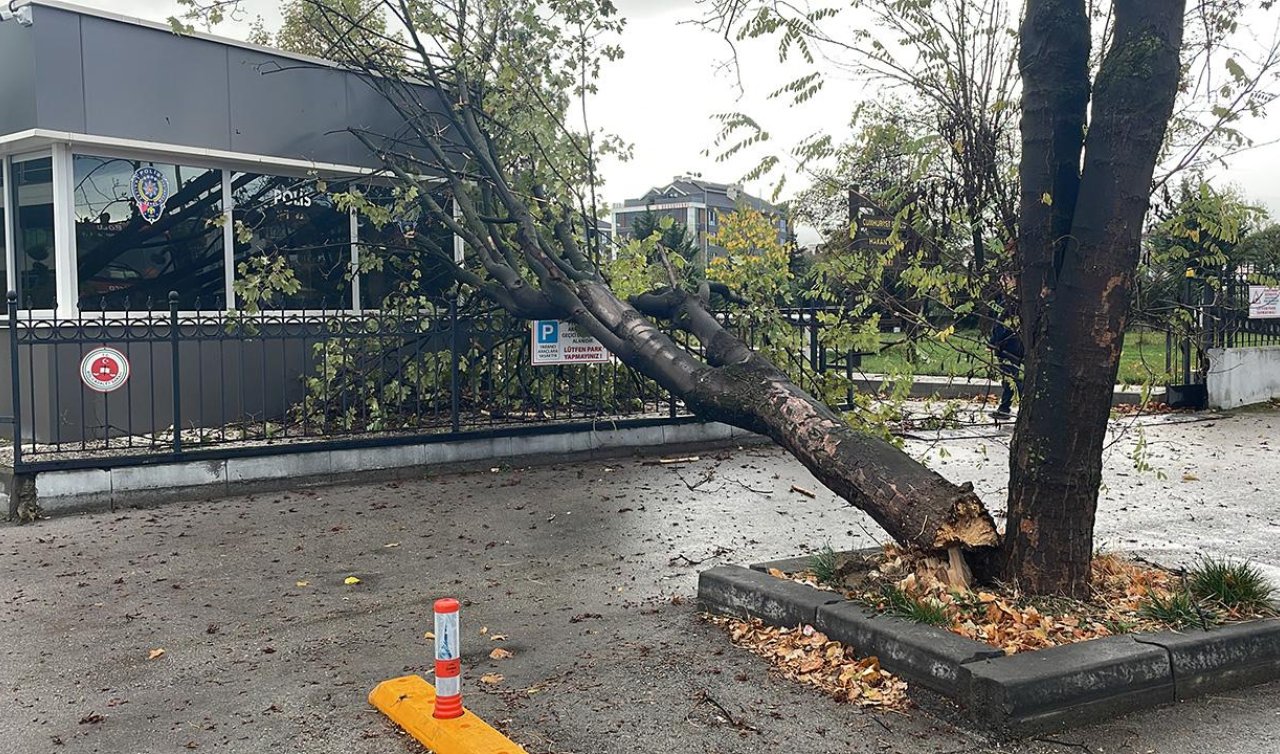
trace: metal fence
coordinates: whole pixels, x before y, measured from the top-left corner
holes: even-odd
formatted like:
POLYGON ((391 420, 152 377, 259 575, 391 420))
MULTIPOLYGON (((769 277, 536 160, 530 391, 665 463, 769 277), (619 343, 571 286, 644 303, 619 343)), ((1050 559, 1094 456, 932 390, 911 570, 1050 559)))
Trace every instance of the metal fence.
POLYGON ((1170 398, 1171 402, 1189 405, 1203 405, 1207 398, 1204 388, 1209 370, 1209 350, 1217 348, 1236 348, 1280 345, 1280 319, 1250 318, 1250 288, 1259 285, 1275 285, 1274 278, 1246 270, 1236 270, 1224 275, 1187 277, 1180 288, 1178 302, 1181 317, 1166 332, 1166 370, 1174 384, 1173 391, 1180 399, 1170 398))
MULTIPOLYGON (((693 420, 681 402, 653 381, 619 363, 533 367, 530 363, 530 325, 499 310, 450 299, 408 314, 389 312, 182 312, 174 295, 165 311, 83 313, 75 319, 49 319, 18 311, 16 298, 9 295, 9 390, 13 428, 13 466, 18 472, 262 455, 290 450, 347 448, 554 431, 594 426, 625 427, 693 420), (80 370, 86 354, 105 346, 116 350, 128 360, 129 380, 112 392, 95 392, 81 383, 80 370)), ((795 377, 814 390, 823 373, 849 372, 857 366, 857 354, 837 354, 821 344, 818 309, 786 311, 796 329, 786 365, 795 377)), ((765 336, 737 328, 755 346, 765 336)), ((730 315, 720 315, 730 327, 738 327, 730 315)))
POLYGON ((1266 284, 1274 286, 1276 281, 1266 276, 1242 272, 1227 279, 1215 296, 1207 315, 1208 343, 1211 348, 1237 348, 1259 346, 1280 345, 1280 319, 1250 319, 1250 288, 1266 284))

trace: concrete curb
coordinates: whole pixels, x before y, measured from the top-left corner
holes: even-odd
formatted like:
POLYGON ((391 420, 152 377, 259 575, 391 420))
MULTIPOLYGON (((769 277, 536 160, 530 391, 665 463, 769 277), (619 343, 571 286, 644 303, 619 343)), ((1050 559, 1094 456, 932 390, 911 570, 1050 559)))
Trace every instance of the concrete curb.
POLYGON ((962 669, 968 677, 968 693, 959 699, 968 707, 971 717, 981 724, 1017 734, 1027 734, 1069 726, 1175 701, 1174 684, 1168 654, 1158 647, 1142 644, 1127 636, 1114 636, 968 664, 962 669))
POLYGON ((759 572, 766 573, 771 569, 777 569, 786 573, 793 573, 805 570, 810 567, 813 556, 810 555, 751 564, 749 569, 759 572))
POLYGON ((698 600, 700 608, 706 612, 740 618, 757 618, 770 625, 788 627, 814 623, 818 609, 829 603, 843 601, 843 596, 738 566, 720 566, 700 573, 698 583, 698 600))
POLYGON ((749 568, 722 565, 699 575, 699 604, 704 611, 741 618, 757 618, 772 626, 791 627, 806 623, 853 648, 859 655, 876 656, 887 670, 944 695, 967 708, 969 719, 982 727, 1023 735, 1071 726, 1215 692, 1280 679, 1280 617, 1184 633, 1152 633, 1110 637, 1007 656, 1000 650, 942 629, 883 616, 835 593, 768 575, 769 567, 786 571, 808 567, 809 556, 756 563, 749 568))
POLYGON ((1000 649, 934 627, 885 616, 851 601, 825 605, 817 610, 815 627, 832 638, 852 646, 858 654, 877 656, 885 668, 907 679, 950 697, 963 698, 968 691, 969 679, 962 666, 968 663, 1005 656, 1000 649))
MULTIPOLYGON (((926 375, 914 375, 909 394, 912 398, 966 399, 979 395, 1000 395, 1002 384, 997 380, 926 375)), ((868 373, 854 376, 853 386, 858 392, 876 395, 882 391, 888 376, 868 373)), ((1113 405, 1137 405, 1141 400, 1141 388, 1124 385, 1116 385, 1113 390, 1113 405)), ((1159 402, 1164 401, 1166 390, 1162 386, 1153 389, 1147 399, 1159 402)))
POLYGON ((1136 634, 1135 641, 1165 649, 1170 659, 1177 700, 1181 701, 1201 695, 1280 679, 1280 619, 1268 619, 1179 633, 1136 634))
POLYGON ((334 450, 278 445, 271 454, 110 468, 110 459, 103 459, 104 467, 40 472, 15 476, 11 468, 0 466, 0 506, 15 514, 20 497, 36 503, 48 514, 205 499, 310 486, 403 479, 422 475, 426 469, 469 470, 516 462, 525 465, 614 458, 651 452, 699 452, 726 445, 768 442, 766 438, 724 424, 687 422, 675 424, 612 428, 606 425, 587 431, 568 431, 516 437, 499 437, 334 450))

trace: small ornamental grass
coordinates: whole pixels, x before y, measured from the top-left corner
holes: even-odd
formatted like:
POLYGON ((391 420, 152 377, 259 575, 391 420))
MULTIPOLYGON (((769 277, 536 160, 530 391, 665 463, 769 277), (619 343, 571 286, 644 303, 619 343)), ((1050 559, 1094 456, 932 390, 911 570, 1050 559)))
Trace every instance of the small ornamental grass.
POLYGON ((830 584, 835 581, 838 569, 837 555, 828 543, 810 558, 809 569, 819 583, 830 584))
POLYGON ((911 621, 939 627, 949 626, 951 621, 946 608, 941 602, 930 597, 917 598, 895 585, 883 585, 881 592, 881 597, 885 610, 891 614, 911 621))
POLYGON ((1152 593, 1145 599, 1138 612, 1141 616, 1173 628, 1199 627, 1207 628, 1217 622, 1218 616, 1215 611, 1202 605, 1189 591, 1184 589, 1165 594, 1152 593))
POLYGON ((1201 601, 1219 606, 1228 612, 1241 613, 1272 613, 1271 600, 1274 594, 1274 588, 1267 578, 1254 566, 1248 563, 1204 556, 1188 574, 1187 581, 1190 593, 1201 601))

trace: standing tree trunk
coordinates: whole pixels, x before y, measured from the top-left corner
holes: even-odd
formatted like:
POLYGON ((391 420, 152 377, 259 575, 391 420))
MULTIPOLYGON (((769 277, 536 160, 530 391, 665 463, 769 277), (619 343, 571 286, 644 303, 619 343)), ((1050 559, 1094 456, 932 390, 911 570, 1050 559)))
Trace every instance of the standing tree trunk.
POLYGON ((1115 0, 1115 35, 1096 78, 1087 138, 1085 132, 1088 83, 1089 23, 1080 0, 1029 0, 1023 26, 1020 65, 1024 79, 1022 180, 1019 242, 1023 328, 1027 341, 1025 392, 1011 453, 1007 530, 1003 545, 1003 574, 1029 592, 1086 596, 1088 591, 1103 450, 1155 165, 1177 93, 1185 0, 1115 0))

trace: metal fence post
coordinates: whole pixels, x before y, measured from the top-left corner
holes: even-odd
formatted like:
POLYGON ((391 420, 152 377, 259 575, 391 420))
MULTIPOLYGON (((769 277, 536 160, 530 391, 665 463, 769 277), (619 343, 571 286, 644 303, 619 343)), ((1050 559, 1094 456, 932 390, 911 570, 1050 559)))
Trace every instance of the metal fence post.
POLYGON ((7 293, 12 392, 13 442, 13 464, 16 473, 22 462, 22 442, 20 368, 18 345, 18 293, 12 290, 7 293))
POLYGON ((820 339, 819 330, 818 313, 816 308, 809 308, 806 310, 802 310, 802 318, 807 313, 809 320, 809 355, 810 367, 813 372, 820 372, 823 367, 820 361, 820 347, 819 343, 820 339))
POLYGON ((459 381, 460 363, 458 325, 458 304, 456 296, 450 296, 450 329, 451 363, 450 388, 451 392, 451 431, 457 434, 460 430, 460 388, 459 381))
POLYGON ((180 454, 182 450, 182 441, 181 436, 182 426, 181 405, 182 401, 180 367, 180 331, 178 309, 178 303, 179 297, 177 291, 170 291, 168 299, 169 305, 170 325, 171 361, 173 400, 173 438, 172 449, 175 454, 180 454))

